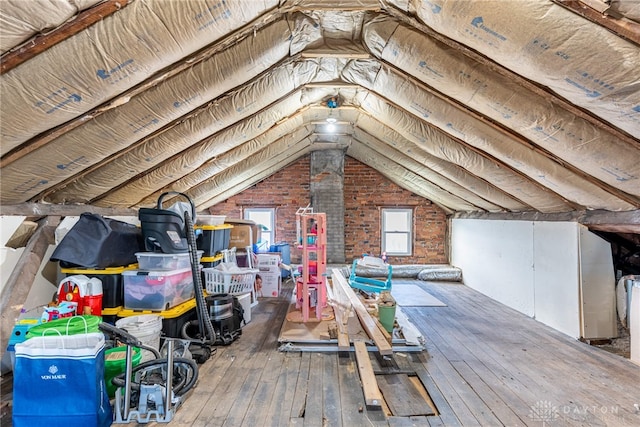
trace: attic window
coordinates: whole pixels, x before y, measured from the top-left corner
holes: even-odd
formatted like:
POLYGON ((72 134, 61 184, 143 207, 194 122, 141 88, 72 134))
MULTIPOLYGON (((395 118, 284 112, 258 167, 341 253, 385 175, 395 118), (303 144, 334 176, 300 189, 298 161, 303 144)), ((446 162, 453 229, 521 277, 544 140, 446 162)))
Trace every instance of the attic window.
POLYGON ((382 242, 382 250, 386 255, 399 256, 408 256, 412 255, 412 232, 413 228, 412 217, 412 209, 384 208, 381 211, 382 222, 381 220, 382 230, 381 229, 382 242))

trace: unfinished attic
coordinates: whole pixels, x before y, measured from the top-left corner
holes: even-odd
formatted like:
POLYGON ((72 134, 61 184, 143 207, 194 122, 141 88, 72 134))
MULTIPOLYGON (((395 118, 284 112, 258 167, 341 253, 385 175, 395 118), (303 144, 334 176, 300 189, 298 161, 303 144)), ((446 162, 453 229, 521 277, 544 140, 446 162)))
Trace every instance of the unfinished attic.
MULTIPOLYGON (((220 426, 640 425, 640 3, 635 0, 428 0, 1 0, 0 5, 0 173, 2 425, 57 425, 77 418, 82 425, 141 422, 220 426), (66 347, 28 330, 86 315, 97 319, 95 365, 109 367, 109 342, 127 321, 149 314, 158 324, 156 350, 129 351, 142 341, 125 344, 127 364, 139 354, 172 364, 159 348, 186 339, 193 362, 180 362, 179 385, 164 383, 150 410, 128 380, 100 379, 98 387, 112 388, 95 424, 76 411, 51 404, 56 392, 40 393, 29 351, 39 339, 56 356, 66 347), (179 296, 165 280, 159 305, 137 305, 126 298, 147 297, 151 267, 139 264, 176 259, 184 269, 179 280, 187 291, 179 296), (84 220, 111 225, 126 236, 109 247, 85 237, 71 245, 74 261, 59 256, 84 220), (174 242, 150 238, 150 224, 157 219, 159 232, 174 242), (84 297, 62 290, 70 282, 84 297), (228 284, 246 278, 235 293, 228 284)), ((62 332, 60 342, 77 340, 62 332)), ((168 274, 152 275, 157 285, 168 274)))

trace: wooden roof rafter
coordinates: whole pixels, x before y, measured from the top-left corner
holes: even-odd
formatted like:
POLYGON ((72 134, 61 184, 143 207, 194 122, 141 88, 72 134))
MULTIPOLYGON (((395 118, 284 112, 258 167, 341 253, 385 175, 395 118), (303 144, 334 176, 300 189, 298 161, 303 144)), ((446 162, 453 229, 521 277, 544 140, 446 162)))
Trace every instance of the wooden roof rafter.
POLYGON ((126 6, 134 0, 105 0, 105 1, 79 13, 75 18, 55 29, 47 33, 41 34, 36 36, 21 46, 4 54, 0 60, 0 75, 4 74, 55 45, 83 31, 94 24, 126 7, 126 6))

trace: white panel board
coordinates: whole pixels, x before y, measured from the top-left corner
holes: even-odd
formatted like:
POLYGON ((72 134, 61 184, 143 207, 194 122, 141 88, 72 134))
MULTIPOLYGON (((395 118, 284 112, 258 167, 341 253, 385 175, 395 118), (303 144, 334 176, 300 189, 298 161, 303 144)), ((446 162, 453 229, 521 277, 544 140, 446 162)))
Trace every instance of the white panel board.
POLYGON ((15 249, 11 248, 3 247, 0 250, 0 291, 1 293, 21 255, 25 248, 19 248, 15 249))
POLYGON ((26 218, 26 216, 0 216, 0 246, 4 246, 11 238, 15 232, 22 223, 26 218))
POLYGON ((534 278, 535 300, 535 318, 539 321, 574 338, 579 338, 580 332, 578 250, 578 227, 576 223, 558 222, 534 222, 533 226, 534 234, 534 278))
POLYGON ((451 261, 453 265, 462 269, 464 283, 490 297, 529 316, 534 316, 533 245, 533 224, 528 221, 505 221, 454 219, 452 223, 451 242, 451 261))
POLYGON ((591 339, 598 338, 611 338, 617 336, 615 280, 611 248, 610 244, 598 236, 592 233, 585 226, 580 226, 579 238, 581 287, 582 329, 582 337, 591 339))
POLYGON ((635 281, 632 288, 631 303, 629 309, 629 313, 630 321, 629 319, 630 335, 630 360, 639 365, 640 365, 640 281, 635 281))

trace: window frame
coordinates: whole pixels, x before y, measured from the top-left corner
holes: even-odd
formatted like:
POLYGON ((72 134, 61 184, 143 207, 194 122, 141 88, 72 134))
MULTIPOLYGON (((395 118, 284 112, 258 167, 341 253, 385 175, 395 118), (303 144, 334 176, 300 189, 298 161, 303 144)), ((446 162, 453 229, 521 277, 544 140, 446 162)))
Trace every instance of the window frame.
MULTIPOLYGON (((250 220, 249 216, 251 212, 266 212, 270 213, 271 220, 271 224, 260 224, 262 225, 271 227, 269 231, 265 231, 261 230, 261 238, 263 233, 267 233, 270 237, 269 242, 266 248, 268 252, 269 246, 273 245, 275 240, 276 214, 276 207, 245 207, 243 210, 243 219, 250 220)), ((259 242, 253 242, 256 244, 259 242)))
POLYGON ((381 249, 381 253, 384 252, 388 256, 413 256, 414 217, 414 213, 412 208, 390 207, 382 207, 380 211, 381 249), (387 230, 387 223, 386 213, 390 213, 395 212, 406 213, 408 216, 407 230, 387 230), (387 244, 387 236, 392 234, 397 235, 406 235, 407 251, 405 252, 395 252, 386 250, 387 244))

